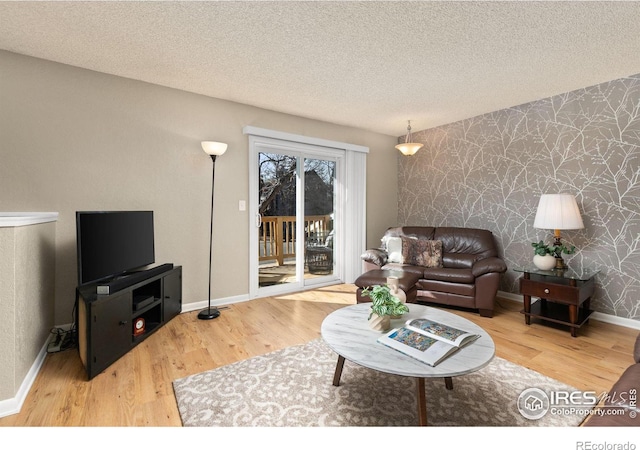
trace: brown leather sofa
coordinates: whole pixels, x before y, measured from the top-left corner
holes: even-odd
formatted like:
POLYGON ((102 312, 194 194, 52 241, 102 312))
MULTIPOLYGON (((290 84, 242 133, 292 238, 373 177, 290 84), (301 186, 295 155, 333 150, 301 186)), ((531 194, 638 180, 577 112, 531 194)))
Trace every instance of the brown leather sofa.
POLYGON ((640 396, 638 391, 640 391, 640 333, 636 339, 634 350, 634 361, 636 362, 626 369, 617 382, 613 385, 603 403, 596 410, 596 414, 592 414, 585 422, 583 426, 603 426, 607 427, 616 426, 640 426, 640 396))
POLYGON ((370 301, 369 297, 361 297, 362 288, 386 282, 386 275, 399 275, 401 279, 400 287, 407 292, 407 300, 423 303, 435 303, 474 309, 478 310, 481 316, 492 317, 501 274, 507 271, 506 263, 499 257, 493 234, 488 230, 452 227, 425 227, 407 226, 389 228, 384 234, 381 248, 367 250, 362 255, 364 273, 356 281, 358 302, 370 301), (422 257, 425 241, 432 247, 429 255, 422 257), (410 248, 417 245, 419 257, 415 257, 416 251, 410 248))

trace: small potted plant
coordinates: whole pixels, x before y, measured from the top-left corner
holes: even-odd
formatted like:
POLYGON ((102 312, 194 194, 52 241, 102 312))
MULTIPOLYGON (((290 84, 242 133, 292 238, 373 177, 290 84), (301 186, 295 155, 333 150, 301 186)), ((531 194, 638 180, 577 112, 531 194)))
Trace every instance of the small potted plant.
POLYGON ((561 263, 563 267, 557 267, 557 261, 559 258, 562 262, 561 254, 571 254, 575 253, 575 246, 568 247, 562 244, 558 245, 547 245, 542 241, 530 243, 534 249, 534 256, 533 261, 536 266, 537 267, 542 270, 550 270, 554 268, 564 268, 564 262, 561 263))
POLYGON ((408 306, 397 297, 393 296, 388 285, 375 285, 370 288, 364 288, 361 295, 370 297, 372 301, 370 314, 368 318, 370 327, 378 331, 387 331, 390 327, 390 320, 392 316, 400 316, 405 313, 409 312, 408 306))

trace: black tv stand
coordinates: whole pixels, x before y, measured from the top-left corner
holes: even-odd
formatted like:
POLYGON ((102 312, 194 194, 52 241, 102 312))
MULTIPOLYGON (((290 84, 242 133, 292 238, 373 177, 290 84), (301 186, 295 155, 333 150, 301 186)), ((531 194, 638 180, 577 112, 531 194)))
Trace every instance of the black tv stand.
POLYGON ((181 312, 182 306, 182 267, 165 264, 157 267, 127 276, 119 281, 125 281, 126 285, 118 284, 110 284, 110 294, 100 294, 97 289, 105 284, 98 283, 81 285, 76 288, 76 306, 77 310, 76 327, 78 331, 78 350, 89 380, 96 376, 133 348, 140 343, 181 312), (135 325, 143 324, 141 328, 135 325))
POLYGON ((170 270, 173 268, 173 264, 167 263, 159 266, 135 272, 131 272, 106 280, 99 282, 97 286, 97 294, 104 295, 112 294, 122 289, 143 281, 170 270))

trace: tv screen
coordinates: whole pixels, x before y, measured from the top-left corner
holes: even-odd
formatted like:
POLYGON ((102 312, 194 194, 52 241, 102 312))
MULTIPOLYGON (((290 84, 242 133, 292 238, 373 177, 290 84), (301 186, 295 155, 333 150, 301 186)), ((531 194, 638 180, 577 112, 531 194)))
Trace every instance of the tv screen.
POLYGON ((151 264, 155 262, 153 211, 101 211, 97 212, 84 211, 76 213, 77 243, 78 271, 78 281, 80 285, 122 275, 129 271, 151 264))

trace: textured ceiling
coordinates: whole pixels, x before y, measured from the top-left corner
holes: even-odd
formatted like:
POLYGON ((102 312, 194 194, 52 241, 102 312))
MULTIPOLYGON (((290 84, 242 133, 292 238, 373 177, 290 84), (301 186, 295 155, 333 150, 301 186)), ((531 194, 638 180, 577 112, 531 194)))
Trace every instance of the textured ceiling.
POLYGON ((398 136, 405 134, 407 118, 416 131, 630 75, 640 73, 640 2, 457 2, 299 1, 123 2, 8 2, 0 2, 0 49, 278 111, 398 136))

